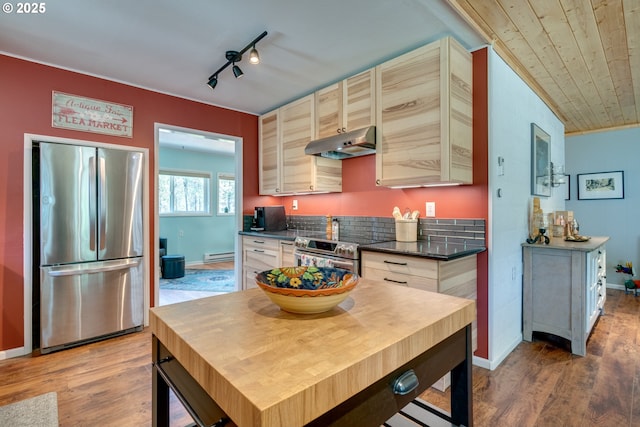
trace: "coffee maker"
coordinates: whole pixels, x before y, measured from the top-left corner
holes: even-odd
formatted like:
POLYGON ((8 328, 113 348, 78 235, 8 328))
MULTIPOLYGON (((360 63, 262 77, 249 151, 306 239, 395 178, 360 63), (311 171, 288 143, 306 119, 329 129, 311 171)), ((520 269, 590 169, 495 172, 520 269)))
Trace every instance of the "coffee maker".
POLYGON ((253 220, 252 222, 251 231, 281 231, 287 229, 286 222, 286 218, 284 206, 280 205, 278 206, 273 206, 255 207, 253 220))

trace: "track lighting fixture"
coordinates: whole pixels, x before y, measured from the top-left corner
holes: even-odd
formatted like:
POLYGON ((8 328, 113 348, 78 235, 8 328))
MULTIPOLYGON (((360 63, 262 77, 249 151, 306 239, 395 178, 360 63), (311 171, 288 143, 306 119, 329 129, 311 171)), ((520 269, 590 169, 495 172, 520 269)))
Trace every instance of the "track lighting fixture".
POLYGON ((218 77, 221 72, 230 65, 232 65, 232 70, 236 79, 241 77, 245 74, 236 63, 240 62, 244 53, 251 48, 249 55, 249 62, 253 64, 258 64, 260 60, 258 52, 255 47, 258 42, 267 35, 267 31, 265 31, 257 37, 240 51, 226 51, 225 56, 228 62, 225 64, 208 78, 207 84, 213 89, 216 87, 218 81, 218 77))

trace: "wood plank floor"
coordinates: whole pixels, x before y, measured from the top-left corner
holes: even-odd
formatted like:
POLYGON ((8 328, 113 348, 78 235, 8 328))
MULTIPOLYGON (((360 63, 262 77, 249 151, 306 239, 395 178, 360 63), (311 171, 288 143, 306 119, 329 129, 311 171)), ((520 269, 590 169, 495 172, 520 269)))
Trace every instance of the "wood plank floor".
MULTIPOLYGON (((599 320, 588 343, 586 357, 573 356, 563 348, 564 343, 547 339, 521 343, 495 371, 489 371, 475 366, 473 372, 475 426, 605 426, 640 426, 640 298, 615 290, 607 290, 606 315, 599 320)), ((151 422, 151 379, 150 332, 144 331, 43 356, 29 356, 0 361, 0 406, 51 391, 58 392, 60 426, 149 426, 151 422)), ((448 411, 448 394, 431 389, 420 397, 448 411)), ((172 426, 187 426, 192 421, 174 398, 172 409, 172 426)))

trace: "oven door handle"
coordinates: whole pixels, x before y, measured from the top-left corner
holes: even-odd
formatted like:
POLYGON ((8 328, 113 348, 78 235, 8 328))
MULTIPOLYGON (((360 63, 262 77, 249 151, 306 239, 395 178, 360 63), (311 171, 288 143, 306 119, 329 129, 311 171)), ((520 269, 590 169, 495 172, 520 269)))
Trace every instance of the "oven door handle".
POLYGON ((335 267, 342 268, 351 271, 353 271, 353 263, 341 261, 337 261, 332 259, 331 261, 335 267))
POLYGON ((296 261, 296 265, 301 266, 301 261, 302 255, 306 255, 316 257, 317 259, 328 260, 331 262, 334 267, 341 268, 349 271, 356 272, 355 270, 353 261, 343 261, 331 256, 323 256, 316 253, 308 253, 300 251, 294 251, 294 256, 296 261))

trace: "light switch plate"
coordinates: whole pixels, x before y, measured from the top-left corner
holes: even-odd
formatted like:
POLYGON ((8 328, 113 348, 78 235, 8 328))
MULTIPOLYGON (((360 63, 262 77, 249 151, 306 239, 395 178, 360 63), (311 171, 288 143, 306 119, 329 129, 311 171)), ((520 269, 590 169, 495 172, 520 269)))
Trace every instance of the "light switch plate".
POLYGON ((298 210, 298 200, 296 199, 295 198, 292 202, 292 210, 298 210))
POLYGON ((429 217, 434 217, 436 216, 435 211, 435 202, 426 202, 426 216, 429 217))

